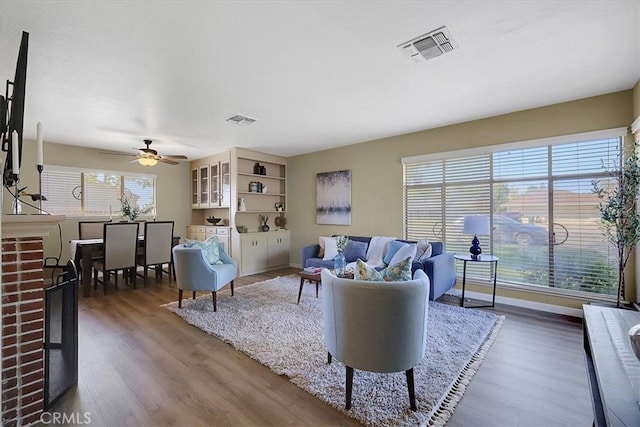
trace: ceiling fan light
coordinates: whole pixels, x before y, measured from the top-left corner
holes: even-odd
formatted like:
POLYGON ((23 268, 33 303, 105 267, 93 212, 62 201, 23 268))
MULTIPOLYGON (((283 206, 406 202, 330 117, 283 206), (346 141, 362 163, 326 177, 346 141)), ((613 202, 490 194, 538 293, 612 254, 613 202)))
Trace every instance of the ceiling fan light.
POLYGON ((150 158, 143 157, 139 158, 138 159, 138 163, 144 166, 153 166, 157 164, 158 162, 158 160, 154 158, 150 158))

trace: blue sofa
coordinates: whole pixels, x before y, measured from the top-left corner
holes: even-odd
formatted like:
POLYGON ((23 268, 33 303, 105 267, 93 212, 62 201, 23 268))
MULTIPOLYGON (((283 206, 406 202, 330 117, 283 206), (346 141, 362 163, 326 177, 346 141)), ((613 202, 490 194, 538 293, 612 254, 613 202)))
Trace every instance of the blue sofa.
MULTIPOLYGON (((430 293, 429 298, 433 300, 437 299, 447 291, 455 286, 456 282, 456 267, 455 260, 452 253, 446 253, 444 242, 430 242, 433 249, 431 257, 423 262, 414 261, 412 264, 412 274, 418 269, 424 270, 430 280, 430 293)), ((302 247, 301 252, 302 268, 312 267, 333 269, 333 260, 324 260, 318 257, 320 247, 318 243, 302 247)), ((360 236, 348 236, 351 240, 369 243, 372 237, 360 236)), ((401 241, 408 242, 408 241, 397 239, 401 241)))

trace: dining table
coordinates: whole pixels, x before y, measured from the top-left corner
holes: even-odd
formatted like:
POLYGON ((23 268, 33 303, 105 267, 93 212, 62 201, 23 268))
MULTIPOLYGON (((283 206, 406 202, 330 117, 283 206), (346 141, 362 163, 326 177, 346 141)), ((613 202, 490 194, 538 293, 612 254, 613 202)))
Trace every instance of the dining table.
MULTIPOLYGON (((91 297, 91 275, 93 259, 97 256, 102 255, 104 248, 104 243, 103 239, 76 239, 70 241, 70 259, 74 260, 75 264, 81 267, 82 272, 81 277, 82 297, 91 297)), ((180 241, 180 236, 173 236, 172 247, 178 245, 180 241)), ((140 246, 144 246, 144 235, 138 237, 140 246)))

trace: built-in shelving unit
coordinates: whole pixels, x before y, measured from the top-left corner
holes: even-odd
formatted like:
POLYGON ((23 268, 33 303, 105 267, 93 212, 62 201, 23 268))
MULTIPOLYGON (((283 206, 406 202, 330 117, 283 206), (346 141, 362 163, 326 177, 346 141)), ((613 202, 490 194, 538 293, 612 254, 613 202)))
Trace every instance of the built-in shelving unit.
POLYGON ((287 165, 286 158, 239 148, 233 148, 227 151, 192 162, 191 185, 192 222, 188 229, 188 236, 201 240, 217 233, 219 241, 224 242, 228 252, 239 264, 239 275, 252 274, 289 265, 290 232, 285 231, 287 199, 287 165), (220 227, 207 226, 206 217, 212 215, 223 218, 220 227), (269 232, 261 229, 260 216, 268 216, 269 232), (244 210, 240 210, 240 199, 244 200, 244 210))

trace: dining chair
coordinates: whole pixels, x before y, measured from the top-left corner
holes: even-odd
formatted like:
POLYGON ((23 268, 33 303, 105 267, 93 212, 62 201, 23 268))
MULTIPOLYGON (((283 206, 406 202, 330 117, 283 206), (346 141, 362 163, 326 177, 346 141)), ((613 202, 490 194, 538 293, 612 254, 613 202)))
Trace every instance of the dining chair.
POLYGON ((79 231, 78 235, 80 240, 97 239, 103 239, 103 225, 106 223, 112 221, 79 221, 78 223, 79 231))
POLYGON ((144 286, 147 286, 148 269, 155 266, 156 276, 156 280, 161 279, 163 270, 162 268, 163 264, 168 264, 168 272, 170 279, 172 276, 172 270, 173 266, 172 253, 173 239, 174 221, 157 221, 153 222, 144 222, 144 245, 142 253, 138 257, 138 265, 143 266, 143 274, 139 276, 144 277, 144 286))
POLYGON ((103 225, 104 245, 104 258, 93 261, 94 277, 94 288, 96 288, 98 283, 103 283, 104 289, 104 294, 107 295, 107 286, 111 273, 115 273, 115 287, 117 288, 118 276, 117 272, 122 270, 123 274, 127 279, 131 276, 134 290, 136 287, 136 276, 135 272, 137 257, 138 235, 139 224, 135 222, 130 223, 106 223, 103 225), (101 270, 102 274, 102 282, 98 281, 98 275, 101 270), (127 270, 131 273, 127 275, 124 274, 127 270))

